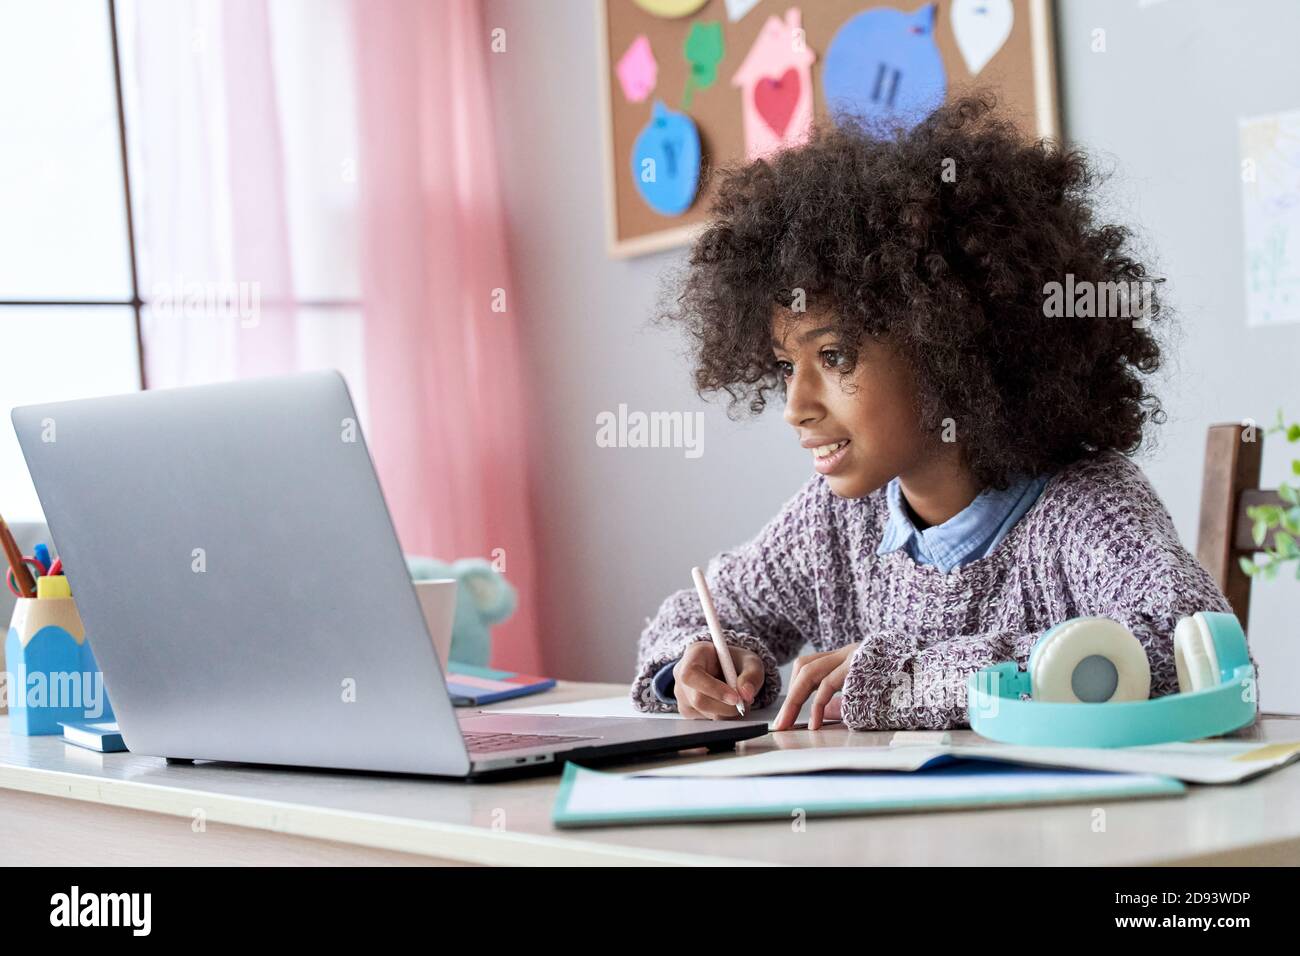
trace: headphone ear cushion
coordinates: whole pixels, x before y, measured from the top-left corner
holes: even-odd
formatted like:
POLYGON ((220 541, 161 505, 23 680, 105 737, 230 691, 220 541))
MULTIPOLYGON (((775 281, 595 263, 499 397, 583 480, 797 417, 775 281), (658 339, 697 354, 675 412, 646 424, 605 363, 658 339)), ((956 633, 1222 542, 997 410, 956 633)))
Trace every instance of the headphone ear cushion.
POLYGON ((1198 613, 1181 619, 1176 627, 1174 638, 1175 662, 1179 691, 1184 693, 1202 690, 1215 686, 1219 683, 1219 665, 1217 652, 1211 633, 1202 615, 1198 613))
POLYGON ((1144 648, 1126 627, 1111 619, 1096 617, 1082 617, 1069 620, 1049 630, 1034 646, 1029 663, 1032 696, 1035 701, 1075 703, 1147 700, 1150 693, 1150 667, 1144 648))

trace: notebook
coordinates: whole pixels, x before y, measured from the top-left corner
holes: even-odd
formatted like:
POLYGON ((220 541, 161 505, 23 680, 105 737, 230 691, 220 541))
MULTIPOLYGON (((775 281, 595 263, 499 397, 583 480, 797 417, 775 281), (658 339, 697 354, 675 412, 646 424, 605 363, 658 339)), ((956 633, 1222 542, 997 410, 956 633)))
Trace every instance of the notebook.
POLYGON ((480 706, 500 701, 542 692, 555 686, 555 679, 534 676, 460 663, 451 662, 446 676, 447 688, 455 706, 480 706))
POLYGON ((65 742, 96 751, 107 753, 128 751, 116 722, 61 722, 65 742))
POLYGON ((900 746, 840 746, 775 750, 635 771, 636 776, 709 777, 746 777, 827 771, 916 770, 946 758, 987 759, 1024 765, 1112 772, 1154 774, 1200 784, 1226 784, 1247 780, 1300 760, 1300 741, 1247 741, 1208 739, 1199 741, 1170 743, 1121 748, 1068 748, 1025 746, 991 743, 900 746))
POLYGON ((636 823, 672 823, 753 819, 790 819, 795 812, 820 817, 1066 803, 1185 795, 1187 784, 1155 774, 1109 774, 1094 770, 1066 770, 946 757, 919 771, 889 770, 860 773, 785 774, 774 777, 718 778, 686 777, 639 777, 633 774, 604 773, 567 762, 551 818, 557 827, 621 826, 636 823))
POLYGON ((788 820, 798 811, 810 816, 854 815, 1112 800, 1185 795, 1187 787, 1178 780, 1157 775, 1057 769, 946 757, 918 771, 832 772, 737 778, 669 777, 601 772, 567 763, 553 810, 553 823, 561 829, 615 825, 778 818, 788 820))

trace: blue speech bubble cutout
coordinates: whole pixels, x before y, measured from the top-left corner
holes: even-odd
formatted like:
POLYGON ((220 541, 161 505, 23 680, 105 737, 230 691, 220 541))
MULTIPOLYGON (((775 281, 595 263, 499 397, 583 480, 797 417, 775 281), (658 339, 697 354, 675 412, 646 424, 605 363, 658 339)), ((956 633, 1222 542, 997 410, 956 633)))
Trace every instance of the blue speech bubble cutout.
POLYGON ((855 15, 844 23, 832 40, 826 54, 823 75, 823 87, 831 116, 858 116, 869 122, 900 123, 909 130, 942 103, 947 91, 945 69, 934 38, 935 4, 929 4, 910 14, 890 8, 875 8, 855 15))
POLYGON ((688 115, 668 109, 663 102, 657 100, 653 105, 651 119, 637 136, 632 148, 632 166, 633 180, 644 201, 655 211, 665 216, 676 216, 686 211, 694 200, 698 187, 701 163, 701 145, 697 125, 688 115))

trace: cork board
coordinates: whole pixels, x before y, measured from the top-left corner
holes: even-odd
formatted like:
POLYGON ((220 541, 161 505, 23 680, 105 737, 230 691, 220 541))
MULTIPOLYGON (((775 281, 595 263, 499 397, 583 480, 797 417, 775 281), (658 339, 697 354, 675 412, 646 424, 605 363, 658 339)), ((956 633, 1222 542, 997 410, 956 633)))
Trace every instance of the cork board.
MULTIPOLYGON (((1000 105, 1032 135, 1056 137, 1059 133, 1051 12, 1049 0, 1009 0, 1009 11, 994 0, 895 0, 887 5, 858 0, 696 0, 597 0, 597 30, 605 155, 607 242, 610 257, 628 257, 689 243, 706 217, 712 197, 710 170, 749 158, 755 89, 732 81, 765 71, 761 56, 748 59, 764 31, 777 28, 770 18, 797 23, 811 60, 804 86, 810 94, 812 117, 819 122, 828 116, 827 50, 836 41, 830 81, 839 90, 855 49, 836 36, 852 18, 870 10, 889 17, 925 17, 942 69, 944 97, 949 98, 975 86, 997 90, 1000 105), (656 115, 656 100, 673 112, 688 115, 698 132, 700 167, 698 186, 684 211, 670 215, 652 208, 637 180, 638 138, 656 115), (720 35, 722 50, 708 87, 691 82, 692 66, 685 51, 689 37, 693 50, 707 49, 720 35), (981 16, 996 8, 1010 21, 996 37, 983 38, 969 26, 973 9, 981 16), (656 16, 640 4, 699 9, 684 16, 656 16), (727 10, 746 11, 733 22, 727 10)), ((907 40, 896 43, 888 36, 874 40, 883 60, 906 48, 907 40)), ((975 24, 988 34, 985 22, 975 24)))

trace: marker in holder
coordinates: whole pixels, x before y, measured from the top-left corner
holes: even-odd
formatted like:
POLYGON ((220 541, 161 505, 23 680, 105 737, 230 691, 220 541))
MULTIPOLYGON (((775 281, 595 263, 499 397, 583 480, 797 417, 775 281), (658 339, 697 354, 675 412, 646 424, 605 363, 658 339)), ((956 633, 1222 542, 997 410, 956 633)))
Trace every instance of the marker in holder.
POLYGON ((37 598, 21 597, 17 600, 5 643, 5 661, 10 680, 7 690, 11 733, 25 735, 62 734, 60 722, 111 721, 115 719, 99 667, 94 656, 65 576, 44 574, 36 579, 37 598))

